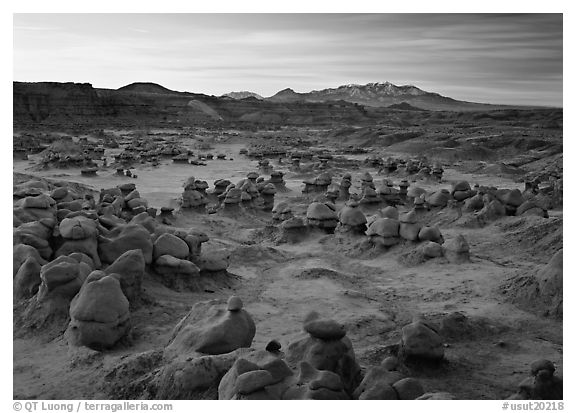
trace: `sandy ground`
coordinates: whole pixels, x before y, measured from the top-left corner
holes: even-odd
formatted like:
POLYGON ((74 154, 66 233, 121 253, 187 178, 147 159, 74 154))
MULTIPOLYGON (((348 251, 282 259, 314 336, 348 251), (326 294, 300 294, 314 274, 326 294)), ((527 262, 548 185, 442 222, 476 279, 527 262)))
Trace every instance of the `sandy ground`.
MULTIPOLYGON (((119 348, 103 355, 80 357, 69 350, 63 338, 48 342, 40 337, 15 338, 14 343, 14 398, 31 399, 47 399, 108 398, 103 386, 107 373, 127 355, 163 347, 173 327, 195 302, 235 294, 241 297, 257 325, 253 348, 263 348, 270 339, 278 339, 285 347, 300 330, 304 315, 313 310, 344 323, 361 365, 365 367, 377 364, 386 356, 389 346, 398 343, 400 328, 418 315, 436 321, 455 311, 463 312, 471 322, 470 327, 459 336, 447 338, 446 363, 438 370, 413 370, 411 375, 420 379, 427 391, 449 391, 461 399, 498 399, 510 396, 528 372, 530 362, 540 358, 553 360, 562 375, 562 323, 527 313, 506 302, 498 288, 505 280, 521 271, 531 270, 543 262, 528 259, 520 247, 501 243, 506 234, 495 223, 480 230, 451 225, 441 227, 445 240, 463 234, 471 246, 471 263, 453 264, 437 259, 410 268, 397 260, 403 251, 401 246, 380 253, 362 251, 357 247, 362 239, 329 235, 314 235, 299 244, 275 244, 260 231, 270 222, 264 214, 229 217, 185 213, 178 216, 175 226, 204 230, 211 238, 204 248, 226 248, 233 252, 233 260, 229 271, 241 278, 234 288, 222 288, 212 293, 184 293, 170 290, 150 278, 145 280, 145 290, 156 299, 155 305, 134 312, 134 342, 131 347, 119 348), (504 250, 493 245, 507 245, 504 250)), ((241 145, 227 145, 218 149, 232 156, 234 161, 210 161, 207 167, 180 166, 167 162, 158 168, 136 167, 138 191, 154 206, 161 206, 180 195, 183 181, 190 176, 212 182, 220 177, 238 181, 249 171, 257 169, 257 162, 237 154, 241 145)), ((71 170, 41 172, 42 176, 85 183, 97 189, 114 186, 128 180, 102 171, 97 178, 81 177, 79 171, 71 170)), ((417 184, 427 189, 448 187, 451 180, 468 179, 471 183, 490 184, 500 187, 521 188, 520 184, 501 178, 464 174, 448 167, 443 184, 417 184)), ((302 179, 292 179, 288 173, 286 179, 289 192, 278 194, 277 201, 301 202, 302 179)), ((30 173, 28 162, 15 162, 14 171, 30 173)), ((362 169, 354 172, 355 183, 362 169)), ((368 169, 378 181, 375 169, 368 169)))

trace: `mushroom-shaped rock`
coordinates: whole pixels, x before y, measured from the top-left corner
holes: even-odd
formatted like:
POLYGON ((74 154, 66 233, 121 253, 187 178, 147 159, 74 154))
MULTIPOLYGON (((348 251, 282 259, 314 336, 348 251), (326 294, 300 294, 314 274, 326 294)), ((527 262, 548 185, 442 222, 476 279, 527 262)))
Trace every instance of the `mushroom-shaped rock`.
POLYGON ((385 185, 387 186, 381 186, 378 190, 379 193, 384 200, 389 203, 398 203, 400 199, 400 190, 391 186, 385 185))
POLYGON ((202 193, 196 190, 185 190, 182 194, 182 208, 196 208, 204 206, 207 202, 207 201, 202 193))
POLYGON ((274 378, 271 373, 265 370, 256 370, 244 373, 239 376, 236 382, 236 389, 239 394, 244 395, 248 395, 257 391, 265 388, 266 386, 274 384, 275 382, 274 378))
POLYGON ((248 193, 246 192, 242 192, 241 197, 241 202, 248 202, 252 200, 252 196, 248 193))
POLYGON ((384 218, 389 218, 397 220, 399 219, 399 213, 397 208, 393 206, 388 206, 379 211, 380 216, 384 218))
POLYGON ((62 297, 66 300, 72 299, 78 292, 91 270, 90 266, 71 257, 65 256, 61 256, 42 267, 40 273, 41 283, 37 297, 38 302, 55 296, 62 297))
POLYGON ((365 216, 363 212, 355 207, 346 206, 341 210, 339 211, 338 215, 340 223, 339 229, 344 232, 349 231, 355 231, 363 234, 366 230, 366 225, 367 221, 365 216))
POLYGON ((433 207, 445 207, 450 199, 450 193, 446 190, 440 190, 427 195, 425 199, 428 204, 433 207))
POLYGON ((40 255, 37 249, 29 245, 23 244, 16 244, 13 248, 13 277, 15 277, 17 272, 24 263, 29 258, 33 258, 38 264, 43 265, 47 263, 40 255))
POLYGON ((98 242, 98 250, 101 260, 105 263, 112 263, 120 256, 127 251, 135 249, 140 249, 144 256, 146 264, 152 263, 153 246, 150 234, 143 226, 135 224, 127 224, 113 229, 106 237, 99 235, 98 242))
POLYGON ((170 255, 161 255, 154 261, 154 268, 156 272, 162 276, 162 283, 169 287, 179 291, 192 288, 196 286, 195 278, 199 276, 200 270, 198 266, 192 262, 185 259, 176 258, 170 255))
POLYGON ((412 241, 418 241, 418 235, 423 225, 418 222, 418 215, 413 209, 407 213, 400 216, 400 228, 399 233, 401 237, 407 240, 412 241))
POLYGON ((14 232, 14 241, 17 241, 18 235, 28 234, 33 235, 41 239, 47 239, 53 234, 53 230, 56 224, 56 220, 52 217, 50 218, 44 218, 35 221, 23 223, 18 226, 14 232))
POLYGON ((489 222, 497 219, 505 215, 506 215, 506 209, 504 205, 496 199, 489 201, 488 202, 485 198, 484 203, 484 207, 478 212, 477 217, 485 222, 489 222))
POLYGON ((178 237, 169 233, 165 233, 158 237, 154 243, 153 252, 153 256, 154 260, 163 255, 169 255, 181 259, 187 258, 190 252, 188 246, 185 241, 178 237))
POLYGON ((367 182, 373 182, 373 178, 371 174, 369 172, 365 172, 362 176, 361 174, 361 180, 367 182))
POLYGON ((59 202, 65 200, 69 194, 68 188, 64 187, 58 187, 51 191, 50 196, 50 197, 59 202))
POLYGON ((46 328, 56 329, 59 335, 68 322, 70 302, 74 296, 78 293, 87 277, 92 270, 89 265, 69 256, 62 256, 49 263, 42 266, 40 270, 40 278, 41 282, 37 294, 28 301, 23 315, 26 325, 38 330, 46 328))
POLYGON ((125 183, 117 186, 117 187, 121 192, 123 195, 127 195, 136 189, 136 184, 134 183, 125 183))
POLYGON ((314 319, 304 323, 304 330, 311 335, 310 336, 324 340, 338 340, 342 338, 346 335, 346 331, 343 325, 333 320, 319 319, 314 319))
POLYGON ((273 352, 267 351, 254 351, 242 355, 238 358, 220 381, 218 388, 218 396, 219 400, 241 399, 257 400, 268 399, 280 399, 282 394, 289 385, 294 374, 285 362, 278 355, 273 352))
POLYGON ((338 195, 338 194, 340 190, 340 185, 335 183, 332 184, 327 187, 327 194, 329 193, 331 194, 338 195))
POLYGON ((384 368, 389 371, 396 370, 399 364, 399 361, 397 357, 393 356, 388 356, 381 362, 380 366, 384 368))
POLYGON ((31 197, 27 197, 20 201, 19 202, 20 206, 23 208, 49 209, 56 205, 56 201, 48 195, 42 194, 40 195, 31 197))
POLYGON ((97 350, 109 348, 126 336, 130 329, 130 323, 129 302, 123 293, 118 279, 111 275, 107 275, 100 271, 95 271, 89 275, 79 293, 72 301, 70 307, 70 314, 71 320, 67 332, 67 336, 70 344, 76 346, 85 346, 97 350))
POLYGON ((134 210, 140 207, 147 208, 148 208, 148 201, 142 198, 133 198, 126 202, 126 204, 130 209, 134 210))
POLYGON ((208 189, 208 184, 206 181, 200 180, 196 180, 195 182, 196 190, 200 191, 201 193, 205 194, 206 189, 208 189))
POLYGON ((55 221, 48 219, 41 219, 43 220, 23 223, 13 231, 13 245, 24 244, 34 248, 43 259, 50 259, 53 251, 48 240, 52 233, 55 221))
POLYGON ((139 191, 135 189, 136 190, 131 191, 128 195, 125 196, 124 200, 127 202, 133 199, 137 199, 141 198, 139 191))
POLYGON ((271 177, 269 181, 271 183, 282 184, 284 183, 283 178, 284 173, 280 171, 273 171, 270 173, 271 177))
POLYGON ((496 196, 503 204, 511 206, 516 208, 520 206, 524 201, 521 191, 518 188, 513 190, 500 190, 496 191, 496 196))
POLYGON ((91 258, 85 254, 79 252, 75 252, 68 255, 71 259, 72 258, 78 262, 81 262, 87 264, 93 271, 96 267, 95 264, 91 258))
POLYGON ((470 184, 466 181, 456 181, 452 186, 451 194, 453 195, 455 192, 462 191, 470 191, 471 189, 470 184))
POLYGON ((41 266, 35 258, 30 255, 19 267, 14 277, 13 284, 14 296, 17 298, 29 298, 36 294, 41 283, 40 274, 41 266))
POLYGON ((241 299, 239 297, 235 296, 231 296, 228 300, 227 305, 227 310, 230 311, 238 311, 242 309, 243 307, 243 303, 241 299))
POLYGON ((469 191, 457 191, 452 194, 453 198, 457 201, 458 201, 462 202, 471 197, 475 194, 474 193, 472 190, 467 190, 469 191))
POLYGON ((179 259, 174 257, 170 255, 163 255, 158 257, 154 264, 154 267, 157 273, 166 276, 180 276, 189 277, 198 276, 200 271, 198 267, 192 262, 184 259, 179 259))
POLYGON ((395 400, 399 399, 398 395, 392 386, 396 383, 405 378, 404 375, 397 371, 390 370, 382 366, 376 366, 369 369, 361 382, 354 392, 354 397, 363 400, 395 400))
POLYGON ((284 242, 295 243, 299 241, 304 238, 307 234, 307 227, 305 221, 300 217, 292 217, 282 222, 279 227, 280 229, 280 234, 277 239, 277 242, 284 242))
POLYGON ((207 354, 224 354, 242 347, 250 347, 256 331, 254 322, 248 312, 243 309, 229 311, 226 304, 222 299, 196 303, 190 311, 178 324, 173 330, 167 350, 180 354, 186 354, 194 351, 207 354))
POLYGON ((303 361, 298 364, 298 374, 290 380, 288 388, 282 393, 282 399, 287 400, 345 400, 349 399, 347 392, 341 378, 336 373, 316 368, 309 362, 303 361))
POLYGON ((539 372, 543 370, 548 372, 549 376, 553 375, 556 369, 554 365, 551 361, 544 359, 540 359, 535 361, 530 364, 530 372, 532 376, 537 376, 539 372))
POLYGON ((194 176, 192 176, 188 178, 183 185, 185 191, 186 190, 195 190, 196 188, 196 180, 194 176))
MULTIPOLYGON (((104 201, 106 198, 110 198, 112 200, 115 198, 124 196, 123 195, 122 190, 119 188, 109 188, 105 189, 101 189, 100 194, 100 202, 104 201)), ((135 189, 135 184, 134 187, 127 188, 126 195, 135 189)))
POLYGON ((104 270, 106 274, 111 275, 118 279, 120 283, 122 291, 130 303, 132 303, 140 298, 141 290, 141 286, 145 271, 145 263, 144 256, 141 250, 137 249, 127 251, 120 256, 109 266, 104 270))
POLYGON ((425 257, 430 258, 436 258, 440 257, 444 255, 444 251, 442 245, 432 241, 425 241, 419 248, 422 252, 425 257))
POLYGON ((76 212, 81 211, 83 207, 83 203, 79 200, 73 200, 75 201, 65 202, 60 202, 57 204, 57 208, 59 211, 64 209, 67 210, 76 212))
MULTIPOLYGON (((17 203, 15 208, 13 209, 13 213, 15 220, 22 222, 28 222, 37 221, 45 218, 49 218, 54 219, 56 215, 56 209, 53 205, 47 208, 27 207, 23 207, 22 205, 31 205, 26 203, 21 203, 19 208, 17 203)), ((36 203, 34 201, 33 205, 46 206, 42 202, 36 203)), ((30 198, 26 198, 22 201, 24 201, 30 198)))
POLYGON ((309 225, 316 226, 320 228, 326 229, 335 228, 337 224, 338 220, 337 215, 333 209, 325 203, 314 202, 309 205, 307 210, 306 217, 309 225))
POLYGON ((465 200, 464 209, 466 211, 476 211, 481 210, 484 206, 484 201, 482 195, 478 194, 477 194, 465 200))
POLYGON ((279 221, 284 221, 292 217, 292 209, 290 205, 288 203, 284 202, 280 202, 273 207, 272 212, 272 216, 274 220, 279 221))
POLYGON ((389 218, 379 218, 370 225, 367 231, 367 235, 376 235, 384 237, 399 237, 399 221, 395 219, 389 218))
POLYGON ((387 218, 380 218, 372 222, 366 231, 366 235, 370 236, 373 242, 385 246, 391 246, 396 244, 400 241, 399 234, 399 230, 400 224, 398 220, 387 218))
MULTIPOLYGON (((347 177, 345 174, 342 179, 340 184, 340 188, 346 188, 346 189, 350 188, 352 184, 351 179, 351 177, 347 177)), ((349 175, 348 173, 347 175, 349 175)))
POLYGON ((412 198, 418 198, 422 195, 424 195, 426 194, 426 190, 423 190, 425 189, 419 187, 413 186, 414 187, 410 187, 407 192, 407 197, 412 198))
POLYGON ((223 193, 225 190, 231 183, 229 180, 219 179, 214 182, 214 192, 212 192, 216 195, 223 193))
POLYGON ((547 212, 542 208, 534 201, 529 200, 522 203, 516 210, 516 216, 525 215, 535 215, 543 217, 548 217, 547 212))
POLYGON ((36 196, 41 194, 44 192, 49 190, 49 185, 45 182, 36 180, 32 180, 21 184, 14 187, 14 196, 22 197, 31 196, 36 196))
POLYGON ((79 240, 85 239, 91 237, 95 237, 98 233, 97 224, 94 220, 81 216, 77 216, 73 218, 66 218, 59 224, 59 230, 62 237, 66 239, 79 240))
POLYGON ((277 191, 277 190, 273 183, 269 183, 265 185, 260 192, 264 195, 274 195, 277 191))
POLYGON ((242 191, 238 188, 231 188, 219 197, 224 197, 223 205, 223 209, 236 209, 239 205, 241 201, 242 195, 242 191))
POLYGON ((424 195, 421 196, 416 198, 415 198, 413 204, 414 202, 414 211, 422 211, 428 208, 426 204, 426 202, 424 198, 424 195))
POLYGON ((306 317, 305 326, 306 331, 311 331, 316 337, 311 334, 305 336, 290 343, 286 353, 286 359, 289 365, 296 367, 301 362, 307 362, 316 369, 331 371, 339 376, 346 391, 350 394, 360 381, 360 368, 356 361, 352 344, 345 334, 344 328, 338 323, 330 320, 322 319, 319 315, 312 313, 306 317), (327 338, 317 338, 322 336, 327 338))
POLYGON ((402 332, 401 345, 404 356, 408 358, 431 360, 441 360, 444 356, 444 344, 442 339, 436 331, 422 321, 416 321, 402 328, 402 332))
POLYGON ((371 187, 367 186, 363 188, 362 200, 361 198, 360 202, 363 203, 377 203, 381 201, 380 197, 379 197, 377 192, 371 187))
POLYGON ((332 176, 327 172, 325 172, 316 177, 314 181, 317 186, 326 186, 326 187, 330 185, 332 181, 332 176))
POLYGON ((202 243, 206 243, 209 239, 208 236, 204 233, 192 230, 185 234, 182 238, 188 246, 190 253, 189 259, 195 262, 200 259, 202 247, 202 243))
POLYGON ((444 239, 438 227, 436 226, 431 227, 427 226, 423 226, 419 232, 418 237, 419 241, 431 241, 435 242, 439 244, 444 244, 444 239))
POLYGON ((515 400, 563 400, 563 382, 562 378, 554 375, 555 368, 552 362, 546 359, 542 359, 531 363, 530 368, 531 377, 528 377, 519 384, 518 392, 509 398, 515 400))

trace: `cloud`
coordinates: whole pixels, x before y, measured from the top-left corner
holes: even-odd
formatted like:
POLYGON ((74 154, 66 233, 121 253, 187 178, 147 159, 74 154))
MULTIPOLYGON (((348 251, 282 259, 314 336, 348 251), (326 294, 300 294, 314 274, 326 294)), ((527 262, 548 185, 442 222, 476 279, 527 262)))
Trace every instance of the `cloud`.
POLYGON ((151 31, 142 29, 136 28, 128 28, 128 30, 139 33, 151 33, 149 32, 151 31))
POLYGON ((57 79, 61 81, 87 81, 101 87, 117 87, 137 79, 161 83, 174 89, 194 91, 218 95, 234 90, 253 88, 262 95, 271 95, 285 86, 302 91, 351 83, 382 81, 414 84, 442 94, 446 90, 455 98, 502 103, 517 103, 513 100, 530 95, 535 103, 562 105, 563 24, 562 15, 537 14, 179 14, 48 14, 44 15, 14 15, 14 76, 23 80, 57 79))
POLYGON ((53 31, 61 29, 58 27, 43 27, 25 26, 14 26, 14 30, 17 31, 53 31))

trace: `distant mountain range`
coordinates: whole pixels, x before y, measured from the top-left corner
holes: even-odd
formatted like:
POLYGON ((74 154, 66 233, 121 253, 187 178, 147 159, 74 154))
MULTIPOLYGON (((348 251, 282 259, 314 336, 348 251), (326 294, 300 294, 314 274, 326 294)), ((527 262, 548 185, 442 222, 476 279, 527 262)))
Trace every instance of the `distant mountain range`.
POLYGON ((297 93, 290 89, 285 89, 270 98, 272 100, 298 99, 317 100, 335 100, 358 101, 356 103, 369 103, 373 106, 382 106, 382 103, 387 103, 392 98, 410 98, 422 96, 430 96, 441 97, 435 93, 426 92, 414 86, 409 85, 401 86, 397 86, 389 82, 382 83, 369 83, 365 85, 351 84, 341 86, 337 88, 332 88, 320 90, 316 90, 306 93, 297 93))
POLYGON ((503 105, 494 105, 461 101, 432 92, 425 91, 413 85, 398 86, 388 82, 382 83, 369 83, 364 85, 350 84, 338 87, 312 91, 304 93, 299 93, 290 88, 282 90, 270 97, 264 98, 253 92, 233 92, 223 95, 237 99, 253 97, 273 102, 293 103, 298 102, 325 102, 344 101, 370 107, 387 107, 402 109, 402 103, 412 106, 407 110, 419 109, 430 110, 487 110, 503 108, 503 105))
POLYGON ((424 112, 438 111, 457 112, 467 112, 503 110, 529 110, 538 108, 515 105, 493 105, 460 101, 411 86, 396 86, 389 82, 360 85, 349 85, 297 94, 293 89, 285 89, 268 98, 247 91, 230 93, 223 96, 211 96, 200 93, 174 91, 154 83, 136 82, 117 89, 93 88, 90 83, 22 82, 13 82, 13 115, 15 123, 44 122, 55 124, 70 122, 94 123, 98 119, 104 124, 114 121, 120 124, 124 122, 144 122, 156 119, 165 122, 180 122, 184 124, 200 124, 204 122, 230 122, 303 125, 328 125, 340 123, 360 124, 377 120, 403 112, 411 112, 416 116, 427 116, 424 112))
POLYGON ((485 104, 460 101, 431 92, 427 92, 412 85, 397 86, 389 82, 382 83, 369 83, 365 85, 350 84, 334 88, 313 91, 306 93, 298 93, 289 88, 281 91, 267 99, 276 102, 286 102, 305 101, 314 102, 345 101, 371 107, 388 107, 405 103, 417 109, 434 110, 476 110, 496 108, 496 106, 485 104))
MULTIPOLYGON (((230 98, 236 100, 253 99, 261 101, 280 103, 315 102, 328 103, 342 101, 369 107, 388 107, 392 109, 405 110, 458 111, 493 110, 511 108, 522 108, 521 106, 499 105, 461 101, 432 92, 425 91, 413 85, 406 85, 398 86, 388 82, 382 83, 369 83, 364 85, 350 84, 337 87, 301 93, 296 92, 290 88, 282 90, 270 97, 263 97, 255 92, 247 91, 232 92, 224 94, 220 98, 230 98)), ((200 93, 176 92, 157 84, 138 82, 116 89, 120 92, 125 92, 147 94, 169 94, 192 95, 200 96, 200 93)))

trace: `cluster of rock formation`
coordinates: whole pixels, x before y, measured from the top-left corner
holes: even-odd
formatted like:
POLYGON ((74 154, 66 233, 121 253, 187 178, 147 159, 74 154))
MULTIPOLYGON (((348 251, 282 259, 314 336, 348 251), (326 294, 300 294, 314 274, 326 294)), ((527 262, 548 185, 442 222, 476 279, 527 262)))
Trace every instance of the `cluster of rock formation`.
MULTIPOLYGON (((396 186, 390 179, 384 179, 381 184, 377 187, 372 176, 367 172, 360 177, 360 195, 351 194, 359 203, 363 211, 373 211, 382 204, 390 206, 404 205, 412 208, 418 213, 449 207, 458 209, 463 212, 473 212, 472 219, 481 225, 504 216, 517 216, 534 215, 546 218, 548 214, 546 208, 547 202, 541 198, 537 198, 532 190, 521 191, 517 189, 501 189, 476 185, 473 189, 467 181, 458 181, 453 183, 450 189, 441 189, 433 191, 427 191, 417 186, 411 186, 407 180, 403 180, 396 186)), ((302 193, 322 193, 328 201, 335 203, 340 200, 347 200, 351 197, 350 190, 352 183, 351 174, 345 174, 342 179, 340 185, 332 184, 332 177, 326 172, 313 179, 304 181, 305 185, 302 193)))
POLYGON ((93 161, 102 159, 104 152, 104 148, 93 143, 85 139, 80 138, 78 142, 74 142, 71 137, 61 137, 60 139, 50 144, 50 146, 40 153, 41 157, 40 162, 40 167, 44 169, 53 168, 70 168, 74 167, 87 168, 94 168, 98 165, 93 161))
POLYGON ((411 176, 416 179, 431 180, 441 182, 444 171, 442 164, 438 162, 430 163, 426 157, 422 157, 418 159, 408 159, 388 157, 385 161, 383 158, 376 155, 371 155, 364 160, 364 164, 370 166, 379 168, 378 174, 385 173, 388 175, 395 175, 405 177, 411 176))
POLYGON ((249 172, 246 177, 235 184, 228 180, 220 179, 215 181, 213 190, 209 191, 208 183, 191 177, 185 182, 182 197, 181 209, 193 210, 197 212, 236 212, 240 210, 251 210, 256 209, 268 212, 273 211, 275 195, 279 188, 285 189, 285 185, 280 172, 272 172, 270 180, 266 180, 255 172, 249 172))
MULTIPOLYGON (((467 320, 454 313, 444 318, 441 329, 425 320, 417 319, 401 328, 401 336, 394 353, 383 358, 380 364, 363 369, 357 361, 352 342, 347 334, 345 325, 312 311, 305 317, 302 332, 289 341, 285 350, 278 340, 270 340, 264 349, 253 349, 252 344, 256 330, 255 324, 239 297, 231 296, 228 301, 218 300, 197 303, 175 328, 163 352, 163 359, 168 360, 152 380, 156 398, 189 399, 215 388, 219 400, 435 400, 456 399, 453 394, 445 392, 427 392, 422 382, 412 375, 418 375, 423 366, 430 371, 442 369, 450 355, 440 330, 452 334, 451 325, 467 326, 467 320)), ((549 400, 562 398, 562 379, 554 375, 555 367, 549 360, 538 360, 530 365, 531 377, 521 382, 518 392, 509 399, 539 399, 549 400)))
POLYGON ((155 219, 156 213, 139 194, 134 184, 123 184, 115 188, 101 189, 97 203, 91 194, 81 195, 79 191, 66 186, 56 186, 40 180, 32 180, 16 187, 14 196, 21 197, 14 208, 13 255, 14 297, 26 301, 20 323, 31 328, 52 328, 59 331, 68 323, 67 334, 69 343, 97 349, 112 347, 130 334, 130 308, 141 302, 142 296, 141 286, 145 273, 158 277, 159 281, 173 289, 203 290, 202 279, 212 279, 219 274, 225 275, 229 263, 226 254, 202 254, 201 245, 209 240, 206 235, 193 229, 182 229, 162 225, 155 219))
POLYGON ((424 361, 441 363, 444 357, 442 338, 432 328, 421 322, 409 324, 403 329, 399 357, 386 357, 379 366, 372 367, 364 372, 356 359, 352 342, 347 336, 345 326, 334 320, 325 318, 314 312, 309 313, 304 320, 302 332, 291 340, 283 352, 281 342, 272 339, 262 350, 250 349, 256 331, 254 322, 238 297, 231 297, 226 305, 221 299, 197 303, 174 329, 164 353, 171 361, 161 369, 155 379, 158 390, 157 396, 161 398, 188 398, 204 389, 216 387, 219 400, 335 400, 366 399, 388 400, 399 399, 406 400, 451 397, 443 393, 426 393, 422 384, 416 379, 408 376, 399 370, 407 370, 403 362, 424 361))
MULTIPOLYGON (((374 190, 375 185, 372 176, 368 173, 361 175, 361 185, 364 195, 359 199, 350 196, 348 189, 351 185, 351 174, 345 174, 339 187, 333 184, 327 187, 324 197, 318 196, 308 206, 305 217, 296 216, 289 205, 285 202, 278 204, 273 211, 273 218, 276 223, 280 223, 278 242, 297 242, 305 238, 310 231, 316 229, 329 234, 336 232, 343 234, 367 235, 372 245, 389 248, 397 244, 407 242, 414 243, 418 248, 408 253, 412 257, 409 261, 423 261, 430 258, 445 257, 452 262, 461 263, 469 260, 469 245, 461 234, 456 237, 443 246, 445 240, 438 227, 427 225, 425 213, 431 208, 447 206, 452 196, 448 191, 440 191, 430 194, 418 187, 408 188, 407 183, 403 181, 399 190, 393 187, 391 181, 385 180, 382 187, 395 189, 380 198, 374 190), (381 202, 388 204, 385 208, 371 210, 374 214, 366 216, 362 207, 368 204, 378 207, 381 202), (401 214, 395 205, 401 200, 400 193, 405 200, 404 204, 408 205, 412 204, 412 208, 401 214), (342 199, 348 199, 339 210, 336 206, 336 202, 342 199)), ((316 192, 317 185, 310 182, 306 183, 310 191, 316 192)), ((320 180, 321 175, 312 182, 328 184, 328 180, 320 180)), ((465 191, 460 189, 462 185, 456 185, 457 196, 465 191)), ((469 185, 466 194, 471 191, 469 185)))
POLYGON ((510 400, 563 400, 563 382, 562 378, 554 375, 556 368, 550 360, 542 359, 531 362, 530 369, 530 376, 524 380, 519 384, 517 393, 508 398, 510 400))
POLYGON ((302 191, 304 193, 321 193, 326 192, 329 186, 332 182, 332 176, 327 172, 325 172, 316 177, 312 179, 308 179, 304 181, 305 187, 302 191))
MULTIPOLYGON (((24 311, 18 316, 26 327, 37 330, 50 326, 63 333, 71 346, 82 346, 101 351, 121 345, 131 346, 132 311, 145 303, 142 283, 150 275, 174 290, 197 290, 203 277, 213 278, 227 269, 230 260, 226 252, 204 253, 201 246, 209 240, 206 234, 194 230, 161 225, 161 216, 172 212, 170 208, 164 209, 159 216, 140 195, 134 183, 128 183, 101 190, 98 199, 70 186, 50 184, 41 180, 32 180, 15 188, 13 269, 14 297, 24 303, 24 311)), ((289 341, 284 352, 280 341, 271 340, 265 349, 252 349, 257 326, 240 298, 232 295, 227 301, 220 299, 195 303, 189 312, 174 328, 162 353, 163 366, 149 373, 154 377, 150 384, 156 398, 190 398, 203 389, 217 389, 218 399, 279 400, 309 399, 332 400, 363 399, 393 400, 454 398, 451 394, 427 392, 410 367, 424 363, 438 369, 450 354, 438 329, 428 322, 418 319, 402 327, 396 355, 384 358, 380 364, 363 370, 357 359, 345 325, 314 313, 305 317, 301 334, 289 341)), ((450 191, 428 192, 405 186, 405 205, 412 207, 403 213, 391 203, 367 217, 361 208, 376 189, 370 174, 362 175, 363 198, 350 197, 351 175, 345 175, 337 188, 326 187, 334 202, 318 199, 309 204, 305 217, 298 217, 288 202, 274 204, 274 195, 282 177, 276 174, 273 182, 264 180, 254 172, 235 185, 226 180, 215 181, 214 191, 208 191, 208 183, 191 177, 184 185, 183 208, 204 208, 209 202, 217 202, 223 211, 250 205, 269 211, 287 239, 294 242, 311 230, 367 237, 372 244, 388 248, 401 243, 415 243, 418 252, 430 258, 444 256, 455 263, 469 259, 469 246, 461 235, 446 241, 437 226, 426 225, 425 216, 428 208, 443 208, 454 202, 465 204, 480 194, 494 194, 493 202, 503 203, 503 214, 518 214, 523 204, 515 191, 495 192, 457 182, 450 191), (336 208, 337 201, 345 201, 341 209, 336 208)), ((549 399, 562 397, 562 383, 550 361, 541 360, 531 365, 531 377, 522 382, 514 399, 549 399)), ((381 186, 390 187, 388 180, 381 186)))

